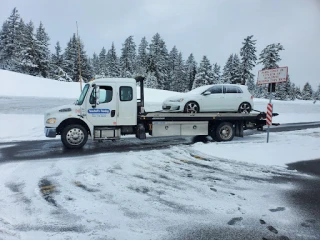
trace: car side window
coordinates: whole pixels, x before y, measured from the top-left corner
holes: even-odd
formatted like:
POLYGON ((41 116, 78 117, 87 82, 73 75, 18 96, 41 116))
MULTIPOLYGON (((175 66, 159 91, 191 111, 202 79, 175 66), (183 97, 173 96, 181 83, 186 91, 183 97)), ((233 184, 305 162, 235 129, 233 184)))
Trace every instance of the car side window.
POLYGON ((120 89, 120 101, 131 101, 133 98, 133 91, 132 87, 126 86, 121 86, 120 89))
POLYGON ((242 89, 239 87, 237 87, 238 93, 243 93, 242 89))
MULTIPOLYGON (((99 87, 100 91, 100 95, 99 100, 100 104, 103 103, 107 103, 112 101, 113 92, 113 88, 109 86, 101 86, 99 87)), ((93 90, 90 97, 90 104, 94 104, 95 92, 94 90, 93 90)))
POLYGON ((225 93, 240 93, 239 88, 240 87, 234 86, 226 86, 224 87, 225 93))
POLYGON ((211 87, 208 91, 210 91, 212 95, 213 94, 217 94, 222 93, 222 86, 215 86, 211 87))

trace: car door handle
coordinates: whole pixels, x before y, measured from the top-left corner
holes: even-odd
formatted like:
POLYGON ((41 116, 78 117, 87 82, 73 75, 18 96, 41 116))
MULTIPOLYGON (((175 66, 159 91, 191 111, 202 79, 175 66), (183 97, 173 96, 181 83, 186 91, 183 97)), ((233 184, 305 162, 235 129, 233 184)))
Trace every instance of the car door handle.
POLYGON ((116 112, 117 111, 113 110, 111 112, 111 117, 114 117, 116 112))

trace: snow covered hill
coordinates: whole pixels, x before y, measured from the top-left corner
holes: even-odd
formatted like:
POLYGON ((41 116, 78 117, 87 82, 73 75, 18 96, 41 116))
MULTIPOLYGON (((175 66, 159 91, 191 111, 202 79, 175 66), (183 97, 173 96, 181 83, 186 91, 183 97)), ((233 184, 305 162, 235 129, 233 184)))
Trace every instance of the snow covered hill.
MULTIPOLYGON (((0 84, 5 87, 0 87, 0 129, 0 142, 6 141, 47 139, 43 133, 43 113, 49 108, 72 103, 77 99, 80 93, 80 83, 61 82, 54 80, 41 78, 3 70, 0 70, 0 84)), ((320 121, 320 101, 315 104, 311 101, 303 101, 299 100, 293 101, 278 101, 274 100, 274 112, 281 114, 273 120, 275 122, 282 123, 305 122, 320 121)), ((152 89, 145 88, 145 106, 147 111, 154 111, 161 110, 161 105, 164 99, 176 95, 176 92, 152 89)), ((261 111, 265 111, 268 100, 264 99, 254 99, 255 109, 261 111)))

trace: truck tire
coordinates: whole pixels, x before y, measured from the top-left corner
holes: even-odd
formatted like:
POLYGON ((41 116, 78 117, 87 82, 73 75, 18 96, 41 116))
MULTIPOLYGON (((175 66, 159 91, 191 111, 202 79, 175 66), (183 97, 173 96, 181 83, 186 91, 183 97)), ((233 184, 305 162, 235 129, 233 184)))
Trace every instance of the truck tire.
POLYGON ((230 141, 234 138, 235 134, 235 130, 232 124, 228 122, 221 122, 217 127, 215 131, 215 136, 211 138, 219 142, 222 141, 230 141))
POLYGON ((88 132, 82 125, 74 124, 72 125, 67 125, 62 131, 61 136, 61 140, 65 147, 69 149, 75 149, 82 148, 85 144, 87 142, 88 136, 88 132))

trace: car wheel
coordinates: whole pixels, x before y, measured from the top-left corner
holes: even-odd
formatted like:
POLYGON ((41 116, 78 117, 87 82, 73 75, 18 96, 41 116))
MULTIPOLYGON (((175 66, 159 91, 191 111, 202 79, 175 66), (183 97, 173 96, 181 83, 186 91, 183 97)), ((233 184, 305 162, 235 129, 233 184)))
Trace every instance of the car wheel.
POLYGON ((252 109, 250 103, 246 102, 242 102, 244 103, 241 103, 238 109, 239 114, 240 113, 244 113, 247 114, 251 112, 252 109))
POLYGON ((84 146, 87 141, 88 137, 88 132, 83 126, 75 124, 76 125, 69 125, 64 128, 61 134, 61 140, 65 147, 71 149, 82 148, 80 147, 84 146))
POLYGON ((235 134, 235 132, 234 128, 232 124, 228 122, 221 122, 223 123, 219 124, 215 131, 215 137, 214 135, 213 139, 219 142, 222 141, 230 141, 234 138, 235 134))
POLYGON ((198 103, 194 102, 195 101, 191 101, 187 103, 186 104, 184 108, 184 112, 187 113, 198 113, 200 110, 198 103))

